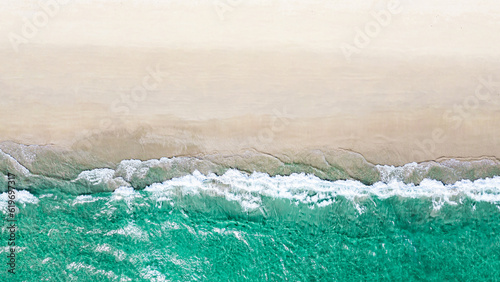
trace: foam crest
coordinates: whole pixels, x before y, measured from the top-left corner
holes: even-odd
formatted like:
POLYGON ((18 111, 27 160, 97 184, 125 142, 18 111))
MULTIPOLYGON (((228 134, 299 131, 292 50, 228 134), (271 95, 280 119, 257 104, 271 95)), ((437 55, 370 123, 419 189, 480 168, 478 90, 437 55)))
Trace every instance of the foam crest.
POLYGON ((13 173, 16 174, 20 174, 24 176, 28 176, 30 175, 30 171, 25 167, 17 160, 13 157, 10 154, 6 153, 0 149, 0 167, 6 166, 1 170, 9 170, 13 173))
POLYGON ((96 169, 88 171, 84 171, 80 173, 75 181, 82 180, 90 182, 91 184, 96 185, 103 183, 108 182, 113 179, 114 174, 114 170, 106 168, 102 168, 100 169, 96 169))
POLYGON ((376 168, 380 174, 380 180, 387 183, 393 180, 397 180, 407 183, 413 183, 417 184, 426 179, 431 179, 438 180, 447 184, 451 184, 465 179, 474 180, 485 178, 489 178, 500 175, 500 161, 490 158, 484 158, 476 160, 465 160, 447 159, 439 161, 431 161, 419 163, 411 163, 400 166, 377 165, 376 168))
POLYGON ((115 170, 107 168, 98 168, 100 169, 87 170, 80 173, 77 178, 71 181, 82 184, 89 187, 100 187, 103 191, 109 190, 113 190, 121 186, 129 186, 131 185, 121 177, 115 177, 115 170))
MULTIPOLYGON (((393 180, 417 184, 426 179, 434 179, 450 185, 463 179, 476 180, 500 175, 500 161, 493 157, 482 157, 478 159, 443 159, 419 163, 410 163, 402 166, 376 165, 369 162, 359 153, 342 149, 307 149, 295 151, 284 151, 273 155, 268 153, 250 149, 224 154, 219 153, 145 160, 132 159, 122 160, 117 163, 107 161, 88 153, 73 151, 68 151, 51 146, 29 146, 4 141, 0 146, 0 173, 4 175, 10 172, 16 175, 20 187, 31 190, 50 186, 65 189, 71 192, 82 193, 112 191, 121 186, 131 186, 137 189, 142 189, 153 184, 193 174, 197 171, 205 175, 212 173, 223 175, 231 169, 249 173, 258 172, 274 176, 288 176, 301 173, 314 175, 321 179, 330 181, 343 180, 356 180, 368 185, 381 181, 387 183, 393 180)), ((0 185, 5 180, 4 176, 0 180, 0 185)))
POLYGON ((72 203, 73 206, 79 204, 85 204, 95 202, 103 199, 105 198, 99 197, 95 197, 91 195, 80 195, 75 198, 72 203))
POLYGON ((464 180, 451 184, 444 184, 440 181, 425 179, 418 185, 412 183, 408 184, 398 180, 393 180, 387 183, 383 182, 378 182, 373 185, 366 185, 358 181, 350 180, 327 181, 310 174, 293 174, 289 176, 276 176, 272 177, 264 173, 245 174, 236 170, 230 170, 220 177, 214 174, 204 175, 198 172, 182 177, 151 185, 144 189, 158 199, 174 201, 176 197, 199 194, 209 196, 222 197, 230 201, 237 201, 246 210, 258 209, 262 204, 264 196, 276 199, 287 199, 297 203, 309 204, 313 207, 323 207, 334 203, 339 196, 355 202, 370 197, 376 197, 380 199, 387 199, 392 197, 413 198, 427 198, 432 200, 435 209, 440 209, 444 203, 455 205, 460 203, 465 198, 480 202, 500 203, 500 177, 484 179, 474 181, 464 180))
MULTIPOLYGON (((15 197, 14 201, 23 205, 30 204, 38 204, 40 200, 35 196, 33 195, 28 191, 24 190, 19 190, 21 191, 14 190, 15 192, 15 197)), ((0 209, 5 213, 7 213, 7 210, 9 199, 10 201, 8 192, 3 192, 5 193, 0 194, 0 209)))

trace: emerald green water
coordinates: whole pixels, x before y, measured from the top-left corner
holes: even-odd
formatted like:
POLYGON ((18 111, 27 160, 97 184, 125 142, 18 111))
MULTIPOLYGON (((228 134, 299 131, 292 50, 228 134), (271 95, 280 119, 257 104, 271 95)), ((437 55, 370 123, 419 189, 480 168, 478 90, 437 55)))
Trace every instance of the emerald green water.
MULTIPOLYGON (((463 195, 456 204, 444 203, 438 210, 432 197, 411 198, 396 195, 382 199, 376 196, 358 197, 354 199, 336 195, 332 204, 320 206, 289 199, 262 195, 259 208, 246 209, 236 201, 214 195, 198 194, 179 194, 163 199, 149 191, 110 192, 79 196, 46 187, 32 194, 40 201, 29 203, 19 203, 17 243, 21 248, 17 255, 16 275, 9 274, 5 263, 0 264, 0 281, 356 281, 419 280, 442 281, 498 281, 500 277, 500 205, 490 201, 477 201, 463 195)), ((3 248, 1 258, 6 261, 6 252, 3 248)), ((9 236, 4 227, 1 238, 9 236)))

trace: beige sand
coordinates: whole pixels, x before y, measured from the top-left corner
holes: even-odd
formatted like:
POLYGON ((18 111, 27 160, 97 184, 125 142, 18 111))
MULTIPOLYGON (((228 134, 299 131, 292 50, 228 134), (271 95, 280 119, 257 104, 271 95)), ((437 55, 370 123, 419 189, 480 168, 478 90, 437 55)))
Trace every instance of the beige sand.
POLYGON ((23 37, 23 15, 32 20, 31 11, 39 14, 42 9, 33 1, 20 1, 21 4, 0 4, 0 34, 6 34, 0 40, 0 141, 13 141, 26 144, 53 144, 66 148, 90 151, 113 160, 218 153, 233 153, 250 148, 271 154, 313 149, 329 150, 341 148, 358 152, 374 163, 397 164, 448 157, 500 156, 500 83, 500 56, 497 20, 500 5, 492 1, 482 1, 482 6, 457 6, 441 1, 440 5, 399 3, 401 12, 391 15, 390 22, 362 48, 347 59, 340 46, 353 45, 357 30, 375 21, 371 12, 385 11, 388 3, 381 1, 366 5, 336 1, 311 1, 293 1, 299 6, 285 5, 278 0, 269 4, 246 3, 232 6, 220 19, 211 1, 200 4, 153 4, 149 1, 117 3, 95 0, 92 6, 79 3, 61 5, 33 37, 14 48, 9 36, 13 33, 23 37))

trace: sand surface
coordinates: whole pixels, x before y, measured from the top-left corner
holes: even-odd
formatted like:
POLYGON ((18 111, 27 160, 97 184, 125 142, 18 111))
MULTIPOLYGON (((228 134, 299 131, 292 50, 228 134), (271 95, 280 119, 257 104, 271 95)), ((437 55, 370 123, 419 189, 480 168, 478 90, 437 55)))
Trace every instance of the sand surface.
POLYGON ((422 2, 418 4, 403 1, 393 4, 397 9, 384 24, 377 23, 373 14, 388 13, 388 1, 282 1, 234 3, 226 0, 224 14, 212 1, 89 1, 79 1, 53 6, 50 15, 34 1, 23 0, 15 3, 0 3, 0 12, 0 140, 29 144, 50 144, 74 150, 86 150, 113 160, 132 158, 142 159, 219 153, 230 154, 249 149, 275 155, 308 149, 333 150, 338 148, 357 152, 373 163, 396 164, 450 157, 500 157, 500 37, 500 5, 494 1, 422 2), (354 44, 358 31, 375 22, 381 29, 360 48, 354 44), (26 20, 32 22, 42 14, 47 15, 47 25, 36 25, 36 32, 25 37, 26 20), (343 51, 346 44, 357 48, 349 57, 343 51))

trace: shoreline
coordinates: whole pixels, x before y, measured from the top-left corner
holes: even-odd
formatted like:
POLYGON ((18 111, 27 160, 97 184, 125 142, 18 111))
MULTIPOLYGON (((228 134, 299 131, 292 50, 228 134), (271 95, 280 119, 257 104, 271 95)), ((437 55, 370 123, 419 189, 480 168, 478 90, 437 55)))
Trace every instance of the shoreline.
POLYGON ((144 160, 165 157, 188 156, 192 157, 209 154, 232 155, 251 150, 273 155, 287 154, 293 155, 302 151, 312 150, 333 151, 340 149, 357 153, 373 164, 400 166, 409 163, 439 160, 443 158, 472 159, 484 156, 498 158, 500 154, 500 147, 496 146, 497 134, 494 130, 496 124, 500 124, 500 117, 490 117, 488 124, 481 123, 481 117, 477 120, 467 119, 458 131, 446 126, 439 120, 440 116, 435 113, 434 123, 422 124, 421 116, 427 116, 428 112, 413 115, 406 121, 394 114, 348 120, 336 117, 309 119, 288 118, 281 120, 275 116, 248 116, 237 118, 202 121, 188 121, 167 117, 163 117, 137 124, 126 124, 122 121, 112 130, 93 129, 89 127, 74 128, 51 124, 39 129, 38 134, 32 135, 35 131, 30 128, 24 134, 17 131, 4 131, 4 138, 1 142, 11 141, 16 143, 37 145, 50 144, 59 149, 87 153, 112 162, 133 158, 144 160), (397 128, 391 125, 399 122, 397 128), (20 138, 12 138, 17 134, 20 138))
POLYGON ((326 151, 318 150, 285 151, 275 155, 253 149, 230 153, 222 152, 177 156, 168 156, 141 158, 129 157, 115 161, 109 157, 82 150, 64 150, 56 146, 21 145, 13 142, 0 142, 0 174, 14 173, 20 177, 23 189, 38 189, 36 185, 59 187, 64 187, 64 183, 74 183, 69 186, 80 191, 104 191, 113 190, 123 185, 141 189, 149 185, 180 177, 200 173, 207 176, 213 174, 221 176, 230 170, 236 170, 243 174, 264 173, 271 177, 290 176, 294 174, 303 174, 317 177, 323 180, 333 181, 340 180, 355 180, 367 185, 372 185, 378 182, 388 183, 395 180, 407 184, 419 185, 424 180, 436 180, 446 185, 465 180, 474 180, 500 177, 500 160, 493 157, 465 158, 442 158, 435 161, 413 162, 398 166, 374 164, 369 162, 360 154, 351 151, 340 149, 326 151))

